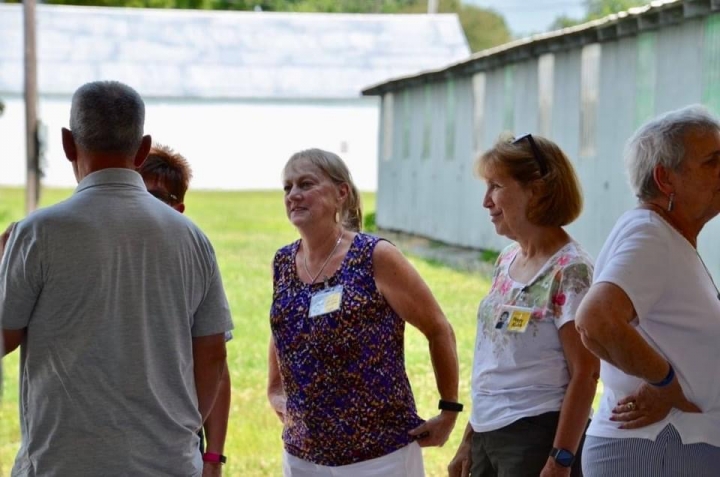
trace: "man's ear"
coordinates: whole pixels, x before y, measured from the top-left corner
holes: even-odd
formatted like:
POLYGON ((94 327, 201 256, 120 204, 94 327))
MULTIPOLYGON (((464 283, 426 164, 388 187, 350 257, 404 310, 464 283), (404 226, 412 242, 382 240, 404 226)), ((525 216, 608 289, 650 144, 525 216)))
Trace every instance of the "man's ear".
POLYGON ((71 131, 66 128, 62 128, 61 132, 63 149, 65 153, 67 159, 71 162, 75 162, 77 159, 77 148, 71 131))
POLYGON ((184 203, 181 203, 171 206, 177 211, 181 213, 181 214, 184 213, 185 208, 184 203))
POLYGON ((152 144, 152 139, 150 135, 145 135, 142 139, 141 144, 137 152, 133 162, 136 169, 140 167, 147 157, 150 151, 152 144))

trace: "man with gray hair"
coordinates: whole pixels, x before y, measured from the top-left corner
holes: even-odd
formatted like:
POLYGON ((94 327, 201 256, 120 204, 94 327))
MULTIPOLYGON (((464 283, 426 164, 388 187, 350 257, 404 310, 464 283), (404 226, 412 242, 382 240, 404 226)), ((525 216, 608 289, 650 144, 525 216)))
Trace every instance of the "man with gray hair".
POLYGON ((193 223, 150 195, 135 168, 143 162, 151 146, 151 137, 143 135, 144 103, 135 90, 118 82, 93 82, 80 87, 73 96, 69 129, 62 128, 63 148, 79 183, 73 195, 62 203, 37 211, 15 225, 0 264, 0 317, 6 353, 21 347, 21 443, 12 476, 67 475, 177 475, 200 476, 203 468, 197 434, 212 407, 226 361, 224 333, 233 327, 212 244, 193 223))

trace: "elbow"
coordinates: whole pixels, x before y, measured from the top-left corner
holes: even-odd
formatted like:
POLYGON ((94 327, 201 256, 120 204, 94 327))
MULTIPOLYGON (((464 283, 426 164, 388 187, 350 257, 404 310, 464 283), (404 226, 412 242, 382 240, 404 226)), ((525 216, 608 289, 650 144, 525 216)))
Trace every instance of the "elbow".
POLYGON ((576 328, 580 336, 582 342, 585 347, 591 350, 598 344, 606 342, 608 333, 606 327, 598 321, 586 324, 576 323, 576 328))
POLYGON ((606 327, 603 322, 602 315, 594 312, 590 306, 585 301, 583 301, 577 311, 575 318, 575 325, 576 329, 579 334, 584 345, 588 348, 588 344, 598 341, 602 341, 606 327))
POLYGON ((427 338, 431 345, 435 343, 448 343, 454 346, 456 345, 456 339, 453 327, 444 315, 442 319, 437 321, 436 326, 434 326, 431 332, 427 334, 427 338))
POLYGON ((571 378, 572 379, 579 379, 586 385, 594 390, 596 389, 600 374, 600 360, 594 355, 589 354, 586 361, 576 374, 575 372, 571 378))

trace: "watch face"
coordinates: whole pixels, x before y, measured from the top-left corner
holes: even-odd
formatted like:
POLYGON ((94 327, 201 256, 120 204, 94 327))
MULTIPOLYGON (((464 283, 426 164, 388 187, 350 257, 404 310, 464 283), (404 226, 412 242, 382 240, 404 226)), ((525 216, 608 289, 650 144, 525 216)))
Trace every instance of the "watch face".
POLYGON ((564 449, 559 449, 556 454, 555 459, 559 464, 563 466, 568 467, 572 465, 574 459, 574 455, 570 452, 564 449))

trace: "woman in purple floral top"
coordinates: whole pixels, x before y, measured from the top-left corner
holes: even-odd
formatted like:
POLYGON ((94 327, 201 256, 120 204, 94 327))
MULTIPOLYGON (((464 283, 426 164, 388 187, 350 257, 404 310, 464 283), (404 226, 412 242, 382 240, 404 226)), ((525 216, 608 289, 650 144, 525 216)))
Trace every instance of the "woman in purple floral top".
POLYGON ((458 367, 454 335, 450 325, 425 283, 403 255, 389 242, 359 232, 362 217, 358 193, 342 160, 335 154, 313 148, 293 155, 284 168, 285 207, 290 222, 298 229, 301 239, 277 251, 273 264, 273 302, 270 314, 272 337, 270 342, 268 396, 272 406, 284 424, 283 476, 352 476, 421 477, 424 473, 420 447, 442 445, 450 435, 457 417, 458 367), (437 416, 425 421, 419 417, 404 366, 404 328, 406 321, 420 330, 427 337, 443 410, 437 416))
POLYGON ((488 183, 483 203, 498 233, 514 241, 499 255, 489 294, 480 302, 472 380, 472 414, 457 453, 449 467, 450 477, 488 477, 502 475, 542 477, 581 475, 580 453, 598 380, 599 362, 583 345, 574 324, 575 312, 592 281, 592 262, 586 252, 563 229, 582 212, 582 195, 571 163, 557 145, 542 137, 527 135, 512 141, 501 140, 476 162, 477 173, 488 183))

